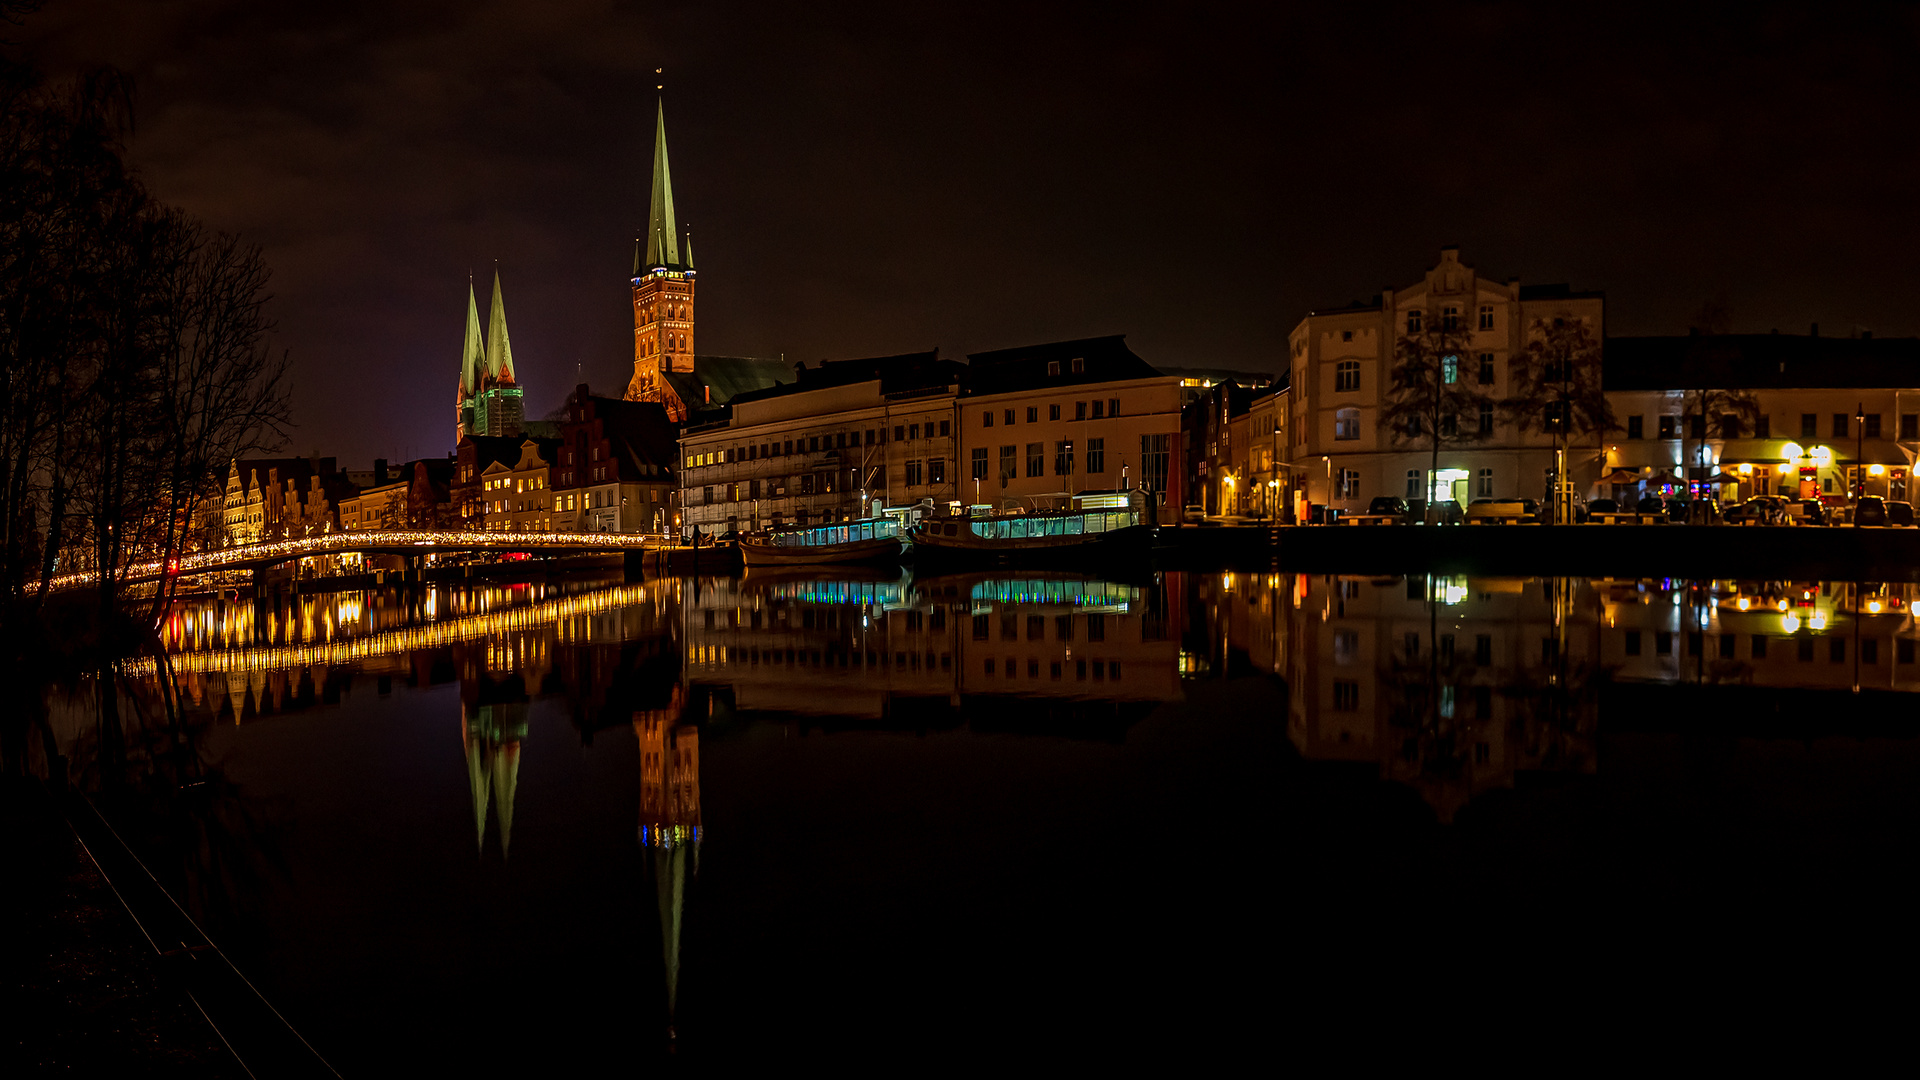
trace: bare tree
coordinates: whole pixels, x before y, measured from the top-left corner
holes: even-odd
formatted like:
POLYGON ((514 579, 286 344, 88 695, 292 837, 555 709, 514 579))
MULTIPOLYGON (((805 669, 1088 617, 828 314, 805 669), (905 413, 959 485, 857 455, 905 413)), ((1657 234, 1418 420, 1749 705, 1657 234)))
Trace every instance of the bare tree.
MULTIPOLYGON (((1511 365, 1513 393, 1500 402, 1501 414, 1523 432, 1539 431, 1553 435, 1557 484, 1564 484, 1565 451, 1576 436, 1603 435, 1618 427, 1603 389, 1601 347, 1587 321, 1575 317, 1535 318, 1525 347, 1511 365)), ((1554 521, 1561 521, 1566 514, 1557 490, 1549 494, 1554 521)))
POLYGON ((1470 354, 1470 334, 1457 319, 1453 324, 1432 321, 1398 339, 1381 418, 1393 442, 1417 445, 1424 439, 1430 451, 1430 467, 1427 473, 1427 521, 1437 521, 1432 485, 1441 446, 1469 445, 1483 439, 1478 422, 1480 407, 1492 400, 1465 376, 1462 359, 1470 354))

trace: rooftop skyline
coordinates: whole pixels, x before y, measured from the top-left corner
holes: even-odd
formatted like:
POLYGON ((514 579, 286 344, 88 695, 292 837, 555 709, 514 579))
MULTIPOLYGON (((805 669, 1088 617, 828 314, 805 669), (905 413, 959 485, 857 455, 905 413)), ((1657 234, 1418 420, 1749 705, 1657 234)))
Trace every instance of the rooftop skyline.
POLYGON ((1115 333, 1160 365, 1275 370, 1299 318, 1415 279, 1445 243, 1487 276, 1605 290, 1612 335, 1681 333, 1704 301, 1725 300, 1734 331, 1915 334, 1914 223, 1904 210, 1915 153, 1899 134, 1914 101, 1915 26, 1901 14, 1663 13, 1660 33, 1627 8, 1584 17, 1518 8, 1283 13, 1257 24, 1226 8, 1169 18, 1152 9, 957 8, 638 12, 599 2, 266 10, 221 0, 158 5, 56 0, 9 35, 58 75, 103 62, 130 70, 139 90, 130 154, 157 196, 262 244, 275 274, 273 310, 295 365, 295 452, 402 459, 444 452, 446 387, 461 358, 460 288, 497 267, 512 292, 528 418, 545 416, 579 380, 617 394, 632 370, 628 270, 649 218, 656 110, 670 114, 677 222, 698 235, 702 276, 700 353, 805 359, 882 355, 938 343, 943 356, 1115 333))

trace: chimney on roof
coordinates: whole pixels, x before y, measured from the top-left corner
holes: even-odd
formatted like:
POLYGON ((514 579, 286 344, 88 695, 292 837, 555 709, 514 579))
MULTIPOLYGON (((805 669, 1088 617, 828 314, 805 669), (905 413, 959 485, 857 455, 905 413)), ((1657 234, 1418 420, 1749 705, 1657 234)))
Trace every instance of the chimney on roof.
POLYGON ((1873 337, 1873 331, 1869 329, 1861 330, 1861 340, 1871 340, 1873 337))
POLYGON ((1819 338, 1819 324, 1815 322, 1811 324, 1810 331, 1810 337, 1819 338))
POLYGON ((374 483, 378 485, 387 483, 388 467, 388 460, 384 458, 376 458, 374 464, 374 483))

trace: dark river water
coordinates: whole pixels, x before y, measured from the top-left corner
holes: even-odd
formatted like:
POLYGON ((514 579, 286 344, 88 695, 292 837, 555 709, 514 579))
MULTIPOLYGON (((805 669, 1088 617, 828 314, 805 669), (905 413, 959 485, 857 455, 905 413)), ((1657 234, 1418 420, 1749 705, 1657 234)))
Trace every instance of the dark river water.
MULTIPOLYGON (((1749 966, 1824 948, 1903 895, 1920 824, 1913 586, 1810 582, 1417 578, 1171 573, 1118 583, 1062 575, 603 580, 399 590, 184 605, 167 624, 172 682, 188 721, 179 743, 132 719, 136 782, 105 807, 154 872, 300 1031, 343 1073, 582 1073, 652 1061, 775 1057, 910 1062, 1034 1052, 1130 1060, 1264 1054, 1338 1028, 1382 1033, 1451 1009, 1511 1022, 1515 1009, 1583 1017, 1623 979, 1652 999, 1738 983, 1749 966)), ((79 720, 66 733, 84 780, 93 736, 79 720)), ((146 672, 138 715, 156 716, 163 675, 146 672)))

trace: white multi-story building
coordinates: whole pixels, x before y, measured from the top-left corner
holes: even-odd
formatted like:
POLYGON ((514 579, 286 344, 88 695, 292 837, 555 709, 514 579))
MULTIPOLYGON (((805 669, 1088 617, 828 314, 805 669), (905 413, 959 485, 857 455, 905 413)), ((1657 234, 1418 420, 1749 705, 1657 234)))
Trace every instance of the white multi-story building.
MULTIPOLYGON (((1300 479, 1300 501, 1333 506, 1347 512, 1362 510, 1374 496, 1387 495, 1468 502, 1475 498, 1544 498, 1555 456, 1555 436, 1536 430, 1524 433, 1489 403, 1477 415, 1456 418, 1461 431, 1475 435, 1471 444, 1444 446, 1435 465, 1426 438, 1388 430, 1382 415, 1389 401, 1397 342, 1436 325, 1461 330, 1470 343, 1452 370, 1490 403, 1513 394, 1516 358, 1556 320, 1582 320, 1597 344, 1604 333, 1604 299, 1600 293, 1573 291, 1563 285, 1526 286, 1516 278, 1502 282, 1485 278, 1460 260, 1458 248, 1444 248, 1438 264, 1411 286, 1386 289, 1371 302, 1310 313, 1289 333, 1291 438, 1286 457, 1300 479)), ((1573 434, 1568 452, 1567 474, 1579 489, 1591 488, 1601 473, 1601 434, 1573 434)))

